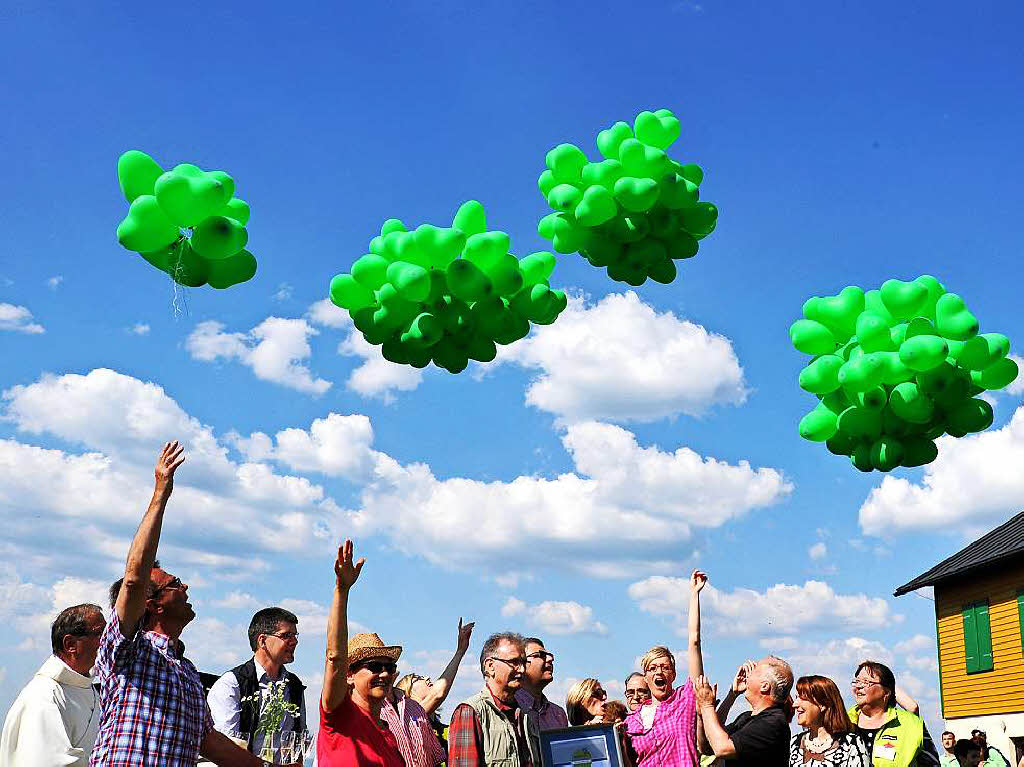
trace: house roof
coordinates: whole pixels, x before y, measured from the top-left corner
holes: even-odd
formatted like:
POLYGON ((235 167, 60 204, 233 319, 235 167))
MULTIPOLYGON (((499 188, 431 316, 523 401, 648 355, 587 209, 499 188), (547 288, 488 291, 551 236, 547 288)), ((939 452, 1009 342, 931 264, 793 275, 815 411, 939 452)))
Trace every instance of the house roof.
POLYGON ((1024 512, 1020 512, 1008 521, 919 576, 895 590, 894 596, 899 596, 919 588, 936 584, 947 579, 1014 556, 1024 555, 1024 512))

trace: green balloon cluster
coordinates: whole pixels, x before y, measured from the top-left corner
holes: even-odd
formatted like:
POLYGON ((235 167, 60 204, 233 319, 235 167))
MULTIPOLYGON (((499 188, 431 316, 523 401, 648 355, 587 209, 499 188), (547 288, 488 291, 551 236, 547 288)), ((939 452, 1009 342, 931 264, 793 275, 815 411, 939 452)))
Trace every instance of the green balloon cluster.
POLYGON ((117 228, 117 240, 127 249, 138 253, 150 263, 168 274, 179 284, 196 287, 206 284, 221 289, 252 279, 258 264, 253 255, 245 249, 248 239, 246 227, 250 216, 249 204, 234 197, 235 181, 224 171, 204 171, 192 164, 181 164, 166 172, 146 153, 130 149, 119 157, 117 169, 121 189, 130 205, 128 213, 117 228))
POLYGON ((637 116, 632 127, 621 120, 598 134, 597 147, 604 160, 592 163, 577 146, 563 142, 546 155, 547 168, 540 176, 537 184, 554 212, 541 219, 538 229, 558 253, 580 253, 595 267, 606 268, 610 278, 639 287, 648 278, 667 285, 675 279, 677 272, 675 261, 693 257, 698 251, 698 241, 715 230, 718 212, 714 204, 699 201, 699 189, 704 173, 698 165, 682 165, 671 159, 665 151, 679 137, 680 123, 670 110, 662 109, 655 112, 644 111, 637 116))
POLYGON ((818 396, 820 403, 799 422, 800 436, 813 441, 824 441, 832 454, 849 455, 854 466, 864 472, 925 465, 937 457, 936 438, 943 434, 959 437, 988 428, 994 419, 990 404, 976 395, 1006 386, 1018 376, 1018 366, 1009 356, 1009 339, 1000 333, 979 334, 979 323, 959 295, 949 292, 935 277, 925 274, 912 281, 887 280, 880 289, 865 291, 855 286, 846 287, 836 296, 812 297, 803 304, 803 318, 792 324, 789 335, 796 349, 814 357, 799 375, 800 387, 818 396))
POLYGON ((553 253, 537 252, 519 259, 509 253, 511 237, 503 231, 487 231, 484 210, 478 201, 467 201, 459 209, 450 228, 423 224, 411 231, 398 219, 388 219, 369 243, 369 253, 354 261, 349 273, 338 274, 331 280, 329 297, 334 304, 349 311, 355 325, 369 343, 382 346, 382 356, 393 362, 423 368, 431 362, 455 374, 465 369, 470 359, 486 363, 496 357, 496 344, 510 344, 528 335, 531 323, 550 325, 568 305, 564 291, 551 289, 548 281, 557 263, 553 253))

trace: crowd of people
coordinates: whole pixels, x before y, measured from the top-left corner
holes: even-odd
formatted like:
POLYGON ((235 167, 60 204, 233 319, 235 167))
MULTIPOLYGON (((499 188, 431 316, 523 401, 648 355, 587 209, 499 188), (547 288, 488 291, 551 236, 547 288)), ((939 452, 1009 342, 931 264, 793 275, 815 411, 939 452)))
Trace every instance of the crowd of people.
POLYGON ((277 606, 261 609, 252 617, 247 637, 253 657, 206 685, 187 655, 180 634, 195 616, 185 583, 161 567, 156 555, 165 511, 184 452, 180 444, 168 442, 158 459, 154 494, 130 546, 123 576, 111 586, 109 623, 98 605, 78 605, 62 610, 51 626, 52 653, 9 710, 0 737, 0 767, 64 765, 192 767, 204 760, 224 766, 303 762, 312 729, 316 730, 315 761, 323 767, 544 767, 541 732, 598 725, 612 728, 626 764, 637 767, 760 766, 868 767, 1011 766, 978 730, 969 741, 944 731, 939 755, 913 701, 898 686, 890 668, 868 659, 856 666, 851 687, 853 705, 847 708, 836 682, 818 674, 795 678, 789 664, 774 655, 743 664, 722 696, 705 675, 701 639, 700 594, 709 579, 699 570, 691 574, 685 677, 678 677, 675 655, 663 645, 650 649, 624 681, 624 702, 611 701, 598 679, 586 678, 569 688, 564 708, 544 695, 554 678, 554 656, 542 639, 505 631, 489 635, 479 655, 482 689, 455 707, 447 725, 438 715, 469 647, 474 624, 458 622, 457 651, 436 679, 411 673, 397 677, 402 646, 385 644, 376 633, 348 634, 347 601, 364 565, 349 539, 337 550, 332 601, 328 615, 324 675, 317 706, 318 727, 309 727, 302 680, 289 670, 299 639, 297 615, 277 606), (729 721, 729 712, 741 696, 750 707, 729 721))

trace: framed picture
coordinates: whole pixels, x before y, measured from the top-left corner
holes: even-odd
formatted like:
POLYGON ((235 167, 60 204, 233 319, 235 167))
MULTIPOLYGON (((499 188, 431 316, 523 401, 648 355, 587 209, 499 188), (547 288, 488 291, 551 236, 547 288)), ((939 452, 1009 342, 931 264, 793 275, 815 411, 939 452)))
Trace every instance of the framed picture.
POLYGON ((613 725, 609 724, 595 724, 575 727, 541 731, 541 751, 543 767, 623 767, 624 763, 621 752, 619 737, 613 725))

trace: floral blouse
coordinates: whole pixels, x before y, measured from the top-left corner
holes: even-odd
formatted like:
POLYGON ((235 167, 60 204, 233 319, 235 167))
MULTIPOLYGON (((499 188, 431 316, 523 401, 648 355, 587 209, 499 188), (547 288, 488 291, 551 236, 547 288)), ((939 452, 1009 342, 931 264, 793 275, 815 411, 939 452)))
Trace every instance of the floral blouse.
POLYGON ((854 732, 843 734, 835 737, 832 744, 820 754, 805 748, 803 741, 806 731, 793 736, 790 743, 790 752, 789 763, 790 767, 871 767, 871 759, 863 740, 854 732))

